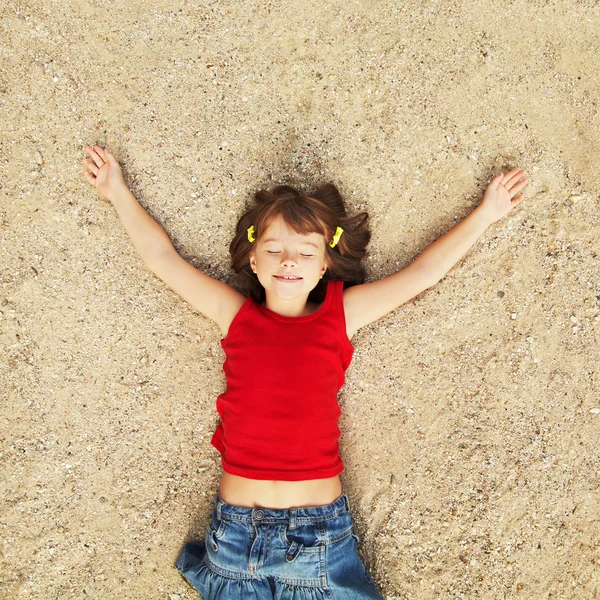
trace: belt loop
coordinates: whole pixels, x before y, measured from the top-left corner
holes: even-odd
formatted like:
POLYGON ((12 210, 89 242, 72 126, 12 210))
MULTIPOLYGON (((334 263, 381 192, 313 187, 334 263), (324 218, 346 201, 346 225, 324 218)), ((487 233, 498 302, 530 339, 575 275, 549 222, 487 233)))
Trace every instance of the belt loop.
POLYGON ((349 500, 346 494, 344 493, 343 495, 347 511, 350 512, 350 507, 349 500))
POLYGON ((292 507, 289 511, 289 529, 295 529, 297 525, 297 520, 296 522, 297 516, 297 509, 292 507))
POLYGON ((221 521, 222 519, 221 513, 222 501, 219 499, 217 499, 216 506, 217 510, 218 520, 221 521))

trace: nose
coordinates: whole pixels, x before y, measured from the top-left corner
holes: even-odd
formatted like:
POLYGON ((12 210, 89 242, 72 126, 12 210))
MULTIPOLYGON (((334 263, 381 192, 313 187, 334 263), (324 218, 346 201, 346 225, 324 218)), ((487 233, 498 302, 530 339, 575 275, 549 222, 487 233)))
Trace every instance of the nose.
POLYGON ((287 267, 292 266, 296 266, 297 265, 297 261, 288 253, 284 253, 282 257, 282 265, 286 266, 287 267))
POLYGON ((287 268, 291 268, 291 267, 295 268, 297 265, 296 261, 295 261, 292 259, 285 259, 282 261, 282 265, 287 268))

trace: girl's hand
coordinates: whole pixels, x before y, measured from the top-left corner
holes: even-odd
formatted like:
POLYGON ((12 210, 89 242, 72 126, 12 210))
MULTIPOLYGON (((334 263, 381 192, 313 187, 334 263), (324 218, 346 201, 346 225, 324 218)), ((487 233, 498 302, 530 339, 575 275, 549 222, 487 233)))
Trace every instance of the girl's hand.
POLYGON ((89 170, 84 173, 90 183, 96 187, 101 197, 112 202, 112 198, 124 187, 127 189, 123 178, 121 169, 118 163, 112 154, 107 150, 95 144, 94 148, 85 145, 84 149, 91 158, 81 160, 89 170))
POLYGON ((511 209, 519 204, 523 198, 523 194, 517 193, 526 186, 527 182, 524 170, 514 169, 505 174, 501 173, 494 178, 487 187, 482 201, 479 207, 480 211, 486 214, 490 224, 499 220, 505 216, 511 209))

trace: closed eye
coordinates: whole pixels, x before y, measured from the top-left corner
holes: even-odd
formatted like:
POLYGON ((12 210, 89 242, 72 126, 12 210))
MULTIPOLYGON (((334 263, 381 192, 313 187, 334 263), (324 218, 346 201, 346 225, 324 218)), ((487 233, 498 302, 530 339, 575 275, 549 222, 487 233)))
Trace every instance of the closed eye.
MULTIPOLYGON (((277 254, 280 252, 276 251, 269 251, 267 250, 268 253, 273 254, 277 254)), ((301 254, 301 256, 306 257, 314 257, 314 255, 309 255, 301 254)))

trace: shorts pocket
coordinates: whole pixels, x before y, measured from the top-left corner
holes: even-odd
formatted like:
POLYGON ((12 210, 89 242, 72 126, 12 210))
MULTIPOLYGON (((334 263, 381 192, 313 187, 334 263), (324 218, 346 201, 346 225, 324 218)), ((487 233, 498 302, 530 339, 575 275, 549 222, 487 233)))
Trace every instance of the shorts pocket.
POLYGON ((213 516, 211 521, 206 530, 205 542, 206 546, 211 548, 214 552, 218 551, 219 542, 225 534, 226 526, 226 520, 219 520, 217 517, 213 516))
POLYGON ((209 524, 209 527, 213 534, 216 539, 222 539, 223 535, 225 534, 225 530, 227 525, 227 521, 223 519, 219 519, 218 515, 214 512, 211 517, 211 520, 209 524))

